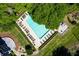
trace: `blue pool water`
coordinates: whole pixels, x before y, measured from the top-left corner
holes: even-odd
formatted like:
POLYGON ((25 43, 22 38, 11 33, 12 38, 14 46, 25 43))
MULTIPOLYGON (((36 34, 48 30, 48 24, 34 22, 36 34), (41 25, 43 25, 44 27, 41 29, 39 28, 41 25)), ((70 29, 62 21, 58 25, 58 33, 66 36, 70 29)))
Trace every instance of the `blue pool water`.
POLYGON ((26 21, 32 29, 36 35, 40 38, 42 38, 49 30, 50 29, 46 29, 45 26, 46 25, 40 25, 33 21, 30 15, 28 18, 28 20, 26 20, 26 21))

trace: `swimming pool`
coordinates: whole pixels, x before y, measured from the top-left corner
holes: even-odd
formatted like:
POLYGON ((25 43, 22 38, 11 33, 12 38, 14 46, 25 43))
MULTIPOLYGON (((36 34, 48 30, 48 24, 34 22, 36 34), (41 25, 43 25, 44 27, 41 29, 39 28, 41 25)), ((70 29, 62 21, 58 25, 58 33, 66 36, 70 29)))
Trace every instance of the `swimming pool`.
POLYGON ((31 16, 30 15, 26 21, 32 29, 37 36, 41 39, 49 30, 50 29, 46 29, 45 26, 46 25, 41 25, 37 23, 32 20, 31 16))

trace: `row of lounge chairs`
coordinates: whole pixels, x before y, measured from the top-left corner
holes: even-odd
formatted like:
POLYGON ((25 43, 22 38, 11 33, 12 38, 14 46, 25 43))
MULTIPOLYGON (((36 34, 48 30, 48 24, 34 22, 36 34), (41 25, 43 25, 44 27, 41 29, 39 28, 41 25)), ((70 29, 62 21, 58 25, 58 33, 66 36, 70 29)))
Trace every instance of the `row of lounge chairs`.
POLYGON ((35 42, 35 40, 31 34, 27 34, 27 35, 32 41, 33 45, 35 45, 34 40, 35 42))
POLYGON ((35 40, 30 33, 28 29, 24 26, 23 28, 27 34, 27 35, 33 42, 35 40))
POLYGON ((28 37, 32 40, 34 45, 35 45, 34 42, 35 40, 29 32, 29 31, 26 27, 21 24, 23 23, 20 23, 20 25, 24 30, 27 34, 28 37))
POLYGON ((51 31, 46 35, 45 36, 42 40, 42 41, 39 42, 42 44, 50 37, 51 37, 52 33, 53 34, 55 33, 51 31))
POLYGON ((27 35, 32 41, 36 41, 35 40, 32 36, 33 35, 27 34, 27 35))
POLYGON ((22 20, 17 20, 17 21, 19 24, 27 34, 27 38, 28 36, 32 41, 35 46, 34 42, 35 40, 33 37, 30 33, 28 29, 26 28, 27 27, 22 24, 23 19, 27 18, 26 17, 26 15, 28 15, 26 12, 25 15, 24 13, 20 19, 22 20))

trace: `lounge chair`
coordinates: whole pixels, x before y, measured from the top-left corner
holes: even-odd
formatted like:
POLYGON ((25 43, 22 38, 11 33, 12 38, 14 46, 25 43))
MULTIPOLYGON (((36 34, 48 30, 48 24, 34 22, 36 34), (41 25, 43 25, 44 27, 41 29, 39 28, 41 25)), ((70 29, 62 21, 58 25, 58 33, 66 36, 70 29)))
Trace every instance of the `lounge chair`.
POLYGON ((23 16, 22 14, 22 18, 25 19, 26 17, 25 13, 23 16))
POLYGON ((23 30, 24 29, 27 27, 23 26, 23 30))
POLYGON ((22 17, 21 20, 23 21, 22 17))
POLYGON ((45 40, 42 41, 45 42, 45 40))
POLYGON ((47 38, 45 36, 44 38, 47 40, 47 38))
POLYGON ((41 45, 42 44, 44 43, 40 41, 41 45))
POLYGON ((35 40, 30 34, 26 35, 30 37, 29 38, 33 41, 35 41, 35 40))
POLYGON ((25 29, 26 33, 29 33, 29 30, 27 28, 25 29))

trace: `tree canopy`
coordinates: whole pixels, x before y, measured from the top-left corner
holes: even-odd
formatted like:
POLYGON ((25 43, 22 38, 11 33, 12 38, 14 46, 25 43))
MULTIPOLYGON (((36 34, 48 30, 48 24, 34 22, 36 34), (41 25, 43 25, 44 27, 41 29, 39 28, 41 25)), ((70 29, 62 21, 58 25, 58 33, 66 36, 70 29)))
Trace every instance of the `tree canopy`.
POLYGON ((41 3, 35 4, 26 4, 22 3, 24 4, 0 4, 0 24, 5 24, 9 23, 14 20, 15 22, 20 16, 20 15, 24 13, 25 11, 29 12, 29 13, 32 17, 34 21, 40 24, 42 24, 46 25, 47 28, 52 29, 58 28, 59 24, 59 23, 63 21, 65 15, 70 12, 79 10, 79 4, 70 4, 72 3, 68 4, 60 4, 62 3, 58 4, 55 3, 51 4, 53 3, 47 4, 49 3, 44 4, 46 3, 43 3, 39 4, 41 3), (17 15, 18 13, 19 15, 19 16, 17 15))
POLYGON ((25 49, 28 55, 31 55, 33 53, 32 46, 31 45, 27 45, 26 44, 25 49))
POLYGON ((60 46, 62 47, 59 47, 55 50, 54 50, 52 55, 57 56, 70 56, 71 55, 67 48, 63 47, 65 46, 60 46))
POLYGON ((79 56, 79 50, 76 50, 76 53, 74 54, 75 56, 79 56))
POLYGON ((75 11, 78 9, 78 5, 76 4, 33 4, 32 9, 33 10, 29 13, 31 13, 33 18, 37 23, 41 24, 45 24, 47 28, 53 29, 58 28, 60 22, 62 22, 64 18, 64 16, 70 12, 75 11), (33 8, 33 6, 34 6, 34 7, 33 8))

